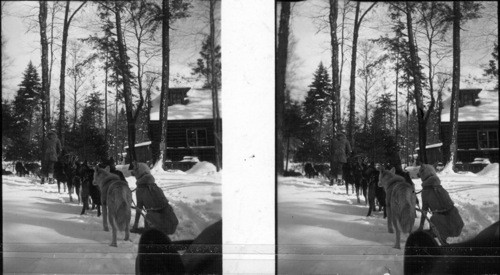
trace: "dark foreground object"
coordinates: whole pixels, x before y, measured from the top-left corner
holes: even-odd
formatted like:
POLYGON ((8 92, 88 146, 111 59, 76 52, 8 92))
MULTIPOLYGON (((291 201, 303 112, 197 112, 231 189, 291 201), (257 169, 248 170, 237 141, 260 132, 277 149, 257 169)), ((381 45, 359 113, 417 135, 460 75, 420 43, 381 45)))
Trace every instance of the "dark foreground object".
POLYGON ((500 274, 500 247, 499 222, 496 222, 482 231, 474 238, 465 242, 440 246, 437 243, 430 233, 426 231, 417 231, 413 233, 408 237, 405 248, 404 265, 404 274, 500 274))
POLYGON ((167 235, 156 229, 152 229, 148 230, 141 235, 136 262, 136 274, 222 274, 222 219, 206 228, 193 241, 178 241, 172 242, 167 235), (178 252, 184 250, 182 257, 178 252))

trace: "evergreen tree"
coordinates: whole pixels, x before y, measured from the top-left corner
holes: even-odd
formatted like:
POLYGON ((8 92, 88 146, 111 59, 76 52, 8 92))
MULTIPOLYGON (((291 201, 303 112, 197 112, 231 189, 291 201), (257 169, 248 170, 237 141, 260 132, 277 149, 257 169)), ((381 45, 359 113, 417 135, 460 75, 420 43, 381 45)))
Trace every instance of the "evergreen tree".
POLYGON ((392 93, 383 93, 379 98, 375 109, 373 114, 372 125, 375 129, 379 130, 388 131, 392 131, 394 128, 394 117, 395 111, 393 108, 394 102, 392 99, 392 93))
POLYGON ((23 74, 23 79, 19 86, 20 87, 13 102, 11 120, 8 124, 12 127, 9 131, 10 138, 11 143, 7 147, 6 155, 11 159, 32 160, 36 159, 39 153, 37 151, 40 146, 36 143, 39 142, 36 133, 39 120, 38 112, 40 112, 40 97, 41 87, 40 78, 36 70, 31 61, 23 74))
POLYGON ((498 65, 497 67, 498 61, 498 43, 496 43, 495 42, 494 47, 492 54, 493 59, 491 60, 489 60, 489 62, 488 66, 484 69, 484 76, 489 76, 497 79, 497 83, 496 88, 498 88, 498 65))
MULTIPOLYGON (((202 43, 202 48, 200 52, 201 58, 197 59, 196 67, 192 68, 192 75, 197 75, 205 78, 205 82, 202 88, 211 88, 211 71, 210 66, 211 62, 210 45, 210 41, 211 37, 209 34, 202 43)), ((221 60, 220 62, 221 56, 221 48, 219 44, 215 48, 215 52, 216 56, 215 61, 215 67, 217 68, 216 72, 216 81, 217 87, 221 87, 221 60)))
POLYGON ((103 129, 103 120, 104 110, 103 101, 99 92, 95 92, 90 94, 85 103, 86 105, 82 111, 81 124, 82 129, 103 129))
POLYGON ((321 160, 328 150, 329 138, 332 128, 331 117, 331 105, 332 84, 327 70, 321 62, 314 74, 314 78, 307 95, 303 104, 304 138, 304 147, 299 155, 307 159, 321 160))
POLYGON ((314 78, 304 102, 304 119, 305 119, 313 137, 314 137, 319 144, 323 137, 324 131, 324 127, 329 116, 328 115, 331 111, 331 101, 330 97, 332 88, 332 84, 328 72, 321 62, 318 67, 318 68, 314 74, 314 78))
POLYGON ((107 159, 108 146, 105 140, 103 120, 104 116, 104 107, 100 92, 95 92, 90 94, 85 103, 86 104, 82 111, 82 115, 80 121, 80 133, 82 140, 82 142, 78 150, 85 160, 97 161, 107 159))
POLYGON ((41 87, 40 78, 36 70, 31 61, 30 61, 26 69, 23 74, 23 79, 19 87, 20 87, 14 100, 14 110, 17 118, 21 121, 27 123, 32 120, 33 116, 35 112, 40 110, 39 103, 40 105, 40 95, 41 87))
MULTIPOLYGON (((284 126, 283 133, 284 139, 282 144, 283 148, 284 156, 287 164, 294 154, 298 148, 296 147, 299 145, 298 141, 305 139, 304 130, 305 122, 303 119, 302 108, 300 102, 291 100, 285 103, 284 118, 284 126)), ((285 170, 289 170, 286 164, 285 166, 285 170)))
POLYGON ((3 100, 2 103, 2 158, 6 158, 7 148, 12 145, 11 144, 13 135, 15 128, 13 127, 14 123, 13 111, 12 104, 7 100, 3 100))

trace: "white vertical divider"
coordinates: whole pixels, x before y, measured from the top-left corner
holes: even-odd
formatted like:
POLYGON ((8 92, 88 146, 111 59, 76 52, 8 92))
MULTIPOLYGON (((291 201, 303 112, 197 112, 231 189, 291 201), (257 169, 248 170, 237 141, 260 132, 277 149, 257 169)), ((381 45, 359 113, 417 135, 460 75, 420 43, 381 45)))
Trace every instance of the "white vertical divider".
POLYGON ((221 21, 222 76, 223 158, 222 183, 223 251, 223 269, 225 274, 274 274, 275 270, 275 100, 275 27, 274 0, 222 0, 221 5, 221 21))

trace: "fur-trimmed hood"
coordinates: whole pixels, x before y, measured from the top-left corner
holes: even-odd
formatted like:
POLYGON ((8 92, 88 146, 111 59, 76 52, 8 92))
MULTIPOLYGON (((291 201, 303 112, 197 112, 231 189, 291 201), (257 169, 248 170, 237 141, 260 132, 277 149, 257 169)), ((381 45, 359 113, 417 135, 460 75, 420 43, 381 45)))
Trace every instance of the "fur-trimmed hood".
POLYGON ((422 187, 429 187, 442 185, 441 184, 440 180, 433 166, 428 164, 422 164, 419 170, 418 176, 422 179, 422 187))
POLYGON ((136 180, 136 185, 143 185, 155 183, 155 179, 151 173, 149 167, 144 163, 139 163, 141 162, 134 164, 134 168, 133 171, 137 181, 136 180))

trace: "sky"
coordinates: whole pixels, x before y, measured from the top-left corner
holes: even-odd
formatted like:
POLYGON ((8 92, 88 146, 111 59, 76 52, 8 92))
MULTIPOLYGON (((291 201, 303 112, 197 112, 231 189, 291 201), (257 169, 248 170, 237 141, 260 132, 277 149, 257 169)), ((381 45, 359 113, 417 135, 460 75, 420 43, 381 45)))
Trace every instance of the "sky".
MULTIPOLYGON (((40 74, 40 41, 39 26, 37 22, 38 8, 38 1, 9 1, 2 12, 2 36, 6 43, 2 56, 8 56, 9 60, 8 72, 6 77, 2 77, 3 82, 2 97, 12 99, 22 79, 22 74, 31 59, 40 74), (27 19, 26 15, 33 15, 27 19), (29 24, 34 25, 31 29, 29 24)), ((171 47, 170 58, 171 66, 170 73, 170 87, 191 86, 199 86, 202 82, 194 80, 191 74, 191 65, 196 63, 196 59, 200 57, 199 53, 204 35, 209 33, 207 2, 191 1, 193 6, 190 17, 176 21, 171 27, 171 47)), ((87 37, 97 32, 100 36, 99 27, 95 22, 96 18, 95 14, 96 6, 87 4, 75 16, 70 27, 68 40, 87 37)), ((58 45, 52 76, 51 95, 58 96, 60 65, 60 50, 58 45)), ((220 39, 220 3, 216 11, 216 21, 217 39, 220 39)), ((161 67, 160 58, 152 61, 152 68, 158 71, 161 67)), ((103 73, 97 73, 95 83, 102 86, 103 73)), ((79 2, 71 1, 70 13, 78 6, 79 2)), ((55 34, 56 43, 60 45, 62 35, 55 34)), ((58 16, 61 23, 63 16, 63 11, 58 16)), ((86 86, 90 88, 90 80, 86 86)), ((158 36, 162 34, 160 29, 158 36)), ((128 55, 132 58, 130 51, 128 55)), ((49 6, 54 2, 49 2, 49 6)))
MULTIPOLYGON (((293 39, 295 43, 293 55, 298 66, 294 67, 296 78, 288 85, 293 87, 291 93, 293 98, 301 100, 307 95, 308 87, 313 79, 313 74, 320 62, 329 68, 331 74, 330 36, 328 32, 328 28, 320 30, 318 26, 327 26, 319 23, 322 19, 328 21, 328 0, 309 0, 304 2, 293 4, 290 27, 293 39)), ((493 42, 498 36, 485 36, 486 33, 497 35, 498 23, 496 2, 481 2, 486 6, 483 18, 468 22, 463 28, 462 33, 461 73, 462 77, 470 75, 479 76, 483 73, 482 65, 486 65, 491 58, 491 54, 493 47, 493 42)), ((358 42, 379 37, 386 34, 393 36, 388 27, 387 7, 378 3, 366 16, 361 25, 358 42)), ((342 96, 347 97, 349 82, 351 47, 347 47, 346 52, 342 86, 342 96)), ((346 34, 351 33, 353 28, 354 11, 347 15, 348 24, 346 34)), ((371 3, 364 1, 361 5, 362 14, 371 3)), ((451 69, 451 61, 442 65, 451 69)), ((351 44, 352 36, 348 36, 347 43, 351 44)), ((339 8, 343 7, 344 1, 339 1, 339 8)), ((339 13, 338 25, 341 22, 341 17, 339 13)), ((464 82, 461 87, 468 85, 464 82)), ((340 32, 336 36, 340 39, 340 32)), ((422 53, 419 58, 423 58, 422 53)))

